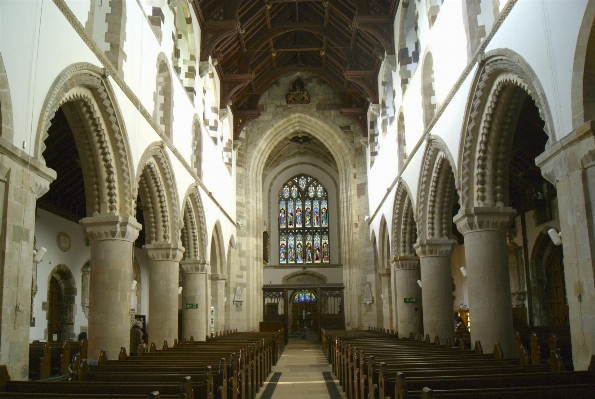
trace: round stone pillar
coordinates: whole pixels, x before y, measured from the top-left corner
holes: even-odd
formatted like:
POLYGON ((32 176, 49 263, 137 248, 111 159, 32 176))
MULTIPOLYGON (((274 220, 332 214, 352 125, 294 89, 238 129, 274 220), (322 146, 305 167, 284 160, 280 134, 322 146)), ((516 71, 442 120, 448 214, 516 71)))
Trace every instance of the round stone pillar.
POLYGON ((156 344, 157 348, 161 348, 165 340, 170 347, 178 336, 178 298, 179 276, 179 263, 184 251, 184 247, 175 247, 168 243, 147 245, 143 248, 148 249, 149 263, 149 304, 148 333, 150 342, 156 344))
POLYGON ((396 288, 396 301, 398 321, 397 328, 400 337, 409 337, 410 333, 418 334, 423 332, 422 304, 422 292, 417 282, 420 278, 419 258, 415 256, 402 256, 395 258, 394 269, 396 288))
POLYGON ((455 241, 448 239, 430 239, 415 243, 414 247, 420 259, 420 266, 422 286, 421 292, 422 296, 423 318, 424 334, 429 335, 432 342, 437 335, 441 343, 445 343, 447 338, 454 344, 454 320, 452 290, 452 280, 450 260, 455 241))
POLYGON ((390 330, 392 326, 392 308, 391 285, 390 276, 391 278, 390 268, 388 268, 379 270, 379 274, 381 287, 382 303, 382 323, 379 327, 388 329, 390 330))
POLYGON ((182 295, 182 321, 183 337, 188 339, 192 336, 195 341, 204 341, 208 333, 209 323, 209 311, 207 307, 208 278, 207 280, 209 265, 203 261, 195 260, 187 260, 180 262, 183 272, 182 284, 183 288, 182 295))
POLYGON ((214 322, 214 332, 218 333, 224 330, 225 326, 225 307, 226 301, 225 290, 225 286, 227 279, 227 275, 221 274, 212 274, 211 277, 212 288, 211 289, 211 296, 212 294, 211 304, 214 308, 215 313, 214 322))
POLYGON ((465 211, 461 210, 454 219, 460 232, 464 235, 465 245, 465 258, 466 262, 470 328, 472 342, 480 340, 484 352, 491 353, 495 344, 500 344, 505 357, 515 357, 511 294, 510 285, 508 251, 506 236, 506 232, 515 213, 511 208, 475 208, 465 211))
POLYGON ((108 359, 117 359, 121 347, 129 347, 130 315, 130 299, 132 275, 133 244, 142 226, 132 217, 107 216, 109 217, 90 217, 82 219, 80 223, 87 237, 90 241, 91 267, 89 286, 88 348, 88 357, 96 360, 101 350, 106 351, 108 359))

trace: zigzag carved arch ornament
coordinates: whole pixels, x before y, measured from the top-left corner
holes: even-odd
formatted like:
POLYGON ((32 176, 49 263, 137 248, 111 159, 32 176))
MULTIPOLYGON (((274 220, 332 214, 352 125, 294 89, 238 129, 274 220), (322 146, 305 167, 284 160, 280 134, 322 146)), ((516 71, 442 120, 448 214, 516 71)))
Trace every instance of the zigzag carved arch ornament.
POLYGON ((194 259, 207 261, 207 250, 206 246, 207 240, 206 221, 202 201, 197 186, 193 185, 188 190, 184 204, 183 223, 182 230, 182 243, 186 250, 184 257, 186 259, 194 259))
POLYGON ((133 216, 135 205, 131 179, 133 173, 128 140, 125 132, 125 128, 118 105, 109 82, 106 78, 103 69, 87 63, 78 63, 68 67, 60 73, 54 82, 45 100, 38 124, 35 147, 33 156, 42 161, 51 120, 61 106, 84 127, 86 135, 74 135, 79 150, 85 177, 87 212, 88 216, 110 215, 133 216))
POLYGON ((417 230, 415 220, 414 210, 411 193, 406 183, 402 180, 397 187, 393 215, 393 224, 392 229, 393 233, 392 248, 395 257, 404 256, 416 256, 413 246, 417 239, 417 230))
POLYGON ((508 201, 508 163, 515 126, 523 101, 527 95, 533 99, 545 124, 544 129, 549 138, 548 146, 555 142, 553 123, 547 100, 542 86, 530 66, 517 54, 508 49, 490 51, 479 67, 468 100, 459 153, 460 186, 456 188, 463 208, 470 208, 475 206, 500 207, 506 206, 508 201))

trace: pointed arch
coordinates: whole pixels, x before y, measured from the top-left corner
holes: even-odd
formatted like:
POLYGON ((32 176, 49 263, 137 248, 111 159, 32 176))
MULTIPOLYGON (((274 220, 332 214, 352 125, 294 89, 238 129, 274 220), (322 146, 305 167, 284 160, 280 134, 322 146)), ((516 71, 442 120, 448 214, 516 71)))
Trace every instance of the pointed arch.
POLYGON ((7 73, 3 61, 2 55, 0 53, 0 136, 11 143, 13 142, 13 129, 12 106, 10 90, 7 73))
POLYGON ((204 209, 197 184, 189 188, 185 196, 183 213, 182 217, 183 222, 181 235, 182 243, 185 249, 184 259, 195 259, 205 261, 207 260, 207 242, 208 242, 204 209))
POLYGON ((390 263, 389 261, 391 257, 390 233, 388 227, 386 219, 383 214, 380 222, 379 235, 379 252, 380 262, 383 269, 390 269, 390 263))
MULTIPOLYGON (((46 314, 48 322, 48 335, 53 333, 53 331, 58 331, 58 341, 72 340, 75 338, 74 327, 74 320, 76 312, 76 305, 75 301, 77 294, 76 282, 72 273, 68 267, 64 264, 59 264, 49 273, 47 285, 48 289, 48 296, 47 303, 50 308, 46 314), (61 303, 57 304, 52 304, 51 291, 52 286, 56 287, 59 291, 61 299, 61 303), (56 320, 60 325, 57 329, 53 328, 50 324, 56 320), (59 320, 52 316, 54 311, 59 311, 59 320), (51 308, 57 306, 56 310, 51 308)), ((51 340, 50 335, 47 340, 51 340)))
POLYGON ((191 164, 198 176, 202 179, 202 156, 203 148, 202 133, 200 121, 199 117, 195 114, 193 119, 192 126, 192 153, 191 164))
POLYGON ((400 26, 398 48, 398 53, 399 73, 401 81, 402 94, 404 95, 411 78, 415 71, 419 62, 420 54, 420 47, 418 21, 417 0, 403 0, 401 8, 400 26))
POLYGON ((150 144, 141 157, 139 164, 139 171, 136 181, 142 205, 146 232, 145 239, 147 244, 159 242, 167 242, 173 244, 178 244, 180 237, 179 233, 180 229, 180 214, 178 210, 178 199, 175 178, 171 166, 171 162, 160 141, 150 144))
POLYGON ((427 128, 430 124, 435 115, 437 106, 436 101, 434 78, 434 74, 433 57, 431 52, 427 52, 424 58, 422 69, 422 106, 424 123, 424 127, 427 128))
POLYGON ((119 107, 109 81, 103 74, 103 70, 91 64, 79 63, 70 66, 61 72, 54 82, 45 100, 38 124, 34 153, 34 157, 41 160, 52 119, 59 107, 64 106, 72 122, 83 126, 85 135, 75 135, 85 178, 85 191, 88 216, 103 215, 133 216, 136 198, 133 192, 132 183, 133 170, 130 152, 130 147, 119 107))
POLYGON ((221 225, 219 220, 217 220, 213 228, 213 231, 211 237, 210 257, 211 271, 212 274, 216 274, 223 275, 226 270, 226 262, 225 249, 221 225))
POLYGON ((453 159, 446 145, 441 138, 434 136, 427 146, 425 153, 419 180, 418 203, 418 221, 417 230, 421 240, 436 238, 452 238, 452 210, 455 193, 455 176, 452 165, 454 164, 453 159))
POLYGON ((413 246, 417 239, 417 232, 415 210, 410 189, 406 183, 402 180, 398 183, 393 210, 392 242, 392 246, 394 257, 407 256, 417 256, 413 246))
POLYGON ((512 142, 516 124, 523 101, 528 94, 533 99, 545 124, 544 129, 549 138, 548 146, 556 141, 551 114, 543 88, 536 75, 530 67, 518 54, 506 49, 501 49, 489 52, 477 71, 468 99, 459 151, 458 167, 460 184, 457 188, 462 208, 471 208, 476 206, 503 207, 508 205, 508 168, 512 142))
POLYGON ((194 40, 194 30, 192 20, 192 14, 190 11, 189 5, 186 0, 178 1, 172 10, 174 15, 174 21, 175 25, 173 34, 174 44, 172 57, 173 67, 182 84, 190 98, 193 101, 196 94, 195 85, 195 80, 197 72, 197 49, 194 40))
POLYGON ((171 74, 167 58, 164 53, 159 53, 157 60, 156 88, 154 94, 154 106, 153 117, 156 122, 161 128, 166 136, 171 140, 173 136, 172 126, 173 122, 173 93, 172 74, 171 74))

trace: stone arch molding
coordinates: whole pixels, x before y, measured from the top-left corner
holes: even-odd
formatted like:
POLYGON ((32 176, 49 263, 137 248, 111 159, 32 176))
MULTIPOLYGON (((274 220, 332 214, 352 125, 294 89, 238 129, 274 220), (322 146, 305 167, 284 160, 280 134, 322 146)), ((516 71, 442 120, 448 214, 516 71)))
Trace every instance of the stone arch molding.
POLYGON ((226 264, 227 260, 225 248, 225 242, 222 229, 221 224, 219 220, 217 220, 214 226, 212 231, 211 250, 211 254, 216 256, 217 263, 213 262, 213 260, 210 256, 210 261, 212 269, 212 273, 217 274, 224 274, 225 270, 227 269, 226 264))
POLYGON ((418 210, 417 231, 420 240, 435 238, 451 238, 451 230, 452 218, 451 214, 453 193, 456 184, 453 184, 455 173, 453 169, 454 161, 445 143, 437 136, 433 136, 427 145, 419 179, 419 187, 417 204, 418 210))
POLYGON ((180 227, 177 188, 169 157, 166 153, 162 142, 155 142, 148 147, 142 156, 139 163, 139 171, 136 181, 138 182, 137 189, 142 198, 145 218, 146 240, 147 244, 163 242, 168 242, 174 245, 178 244, 180 227))
POLYGON ((417 234, 415 218, 415 210, 410 189, 406 183, 401 180, 398 184, 395 197, 393 216, 392 235, 392 249, 395 257, 404 256, 416 256, 413 245, 417 239, 417 234))
POLYGON ((119 108, 109 82, 105 77, 103 70, 91 64, 79 63, 66 68, 53 83, 44 103, 37 128, 34 157, 43 161, 44 143, 48 136, 48 130, 55 113, 61 106, 66 105, 72 115, 77 115, 85 130, 85 135, 75 135, 84 173, 87 209, 87 214, 95 216, 104 215, 133 216, 135 198, 132 193, 131 177, 133 173, 130 152, 130 147, 119 108))
POLYGON ((197 185, 195 184, 189 188, 184 201, 182 236, 182 242, 185 248, 184 259, 194 259, 208 261, 207 252, 207 242, 208 242, 204 209, 197 185))
POLYGON ((551 114, 543 88, 534 72, 521 56, 507 49, 500 49, 489 52, 481 63, 475 76, 467 103, 466 111, 459 149, 459 162, 460 184, 457 188, 462 208, 481 207, 504 207, 507 200, 506 186, 508 159, 516 122, 523 101, 528 94, 534 100, 545 123, 544 129, 549 138, 548 146, 556 142, 551 114))
POLYGON ((299 270, 285 275, 282 279, 282 284, 327 284, 327 277, 320 273, 315 271, 307 270, 299 270))

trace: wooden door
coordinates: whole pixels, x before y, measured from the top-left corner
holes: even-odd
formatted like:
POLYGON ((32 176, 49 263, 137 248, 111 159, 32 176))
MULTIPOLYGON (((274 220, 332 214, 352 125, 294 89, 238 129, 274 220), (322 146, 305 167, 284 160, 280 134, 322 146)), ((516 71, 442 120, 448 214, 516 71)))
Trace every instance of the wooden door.
POLYGON ((57 341, 60 341, 62 311, 63 296, 60 285, 54 276, 50 281, 48 296, 49 301, 48 306, 48 342, 54 342, 54 333, 57 337, 57 341))
POLYGON ((568 313, 568 307, 566 302, 566 298, 564 274, 562 258, 562 253, 560 247, 554 247, 548 262, 546 265, 546 290, 547 294, 550 319, 550 325, 555 326, 563 326, 569 324, 568 313))

